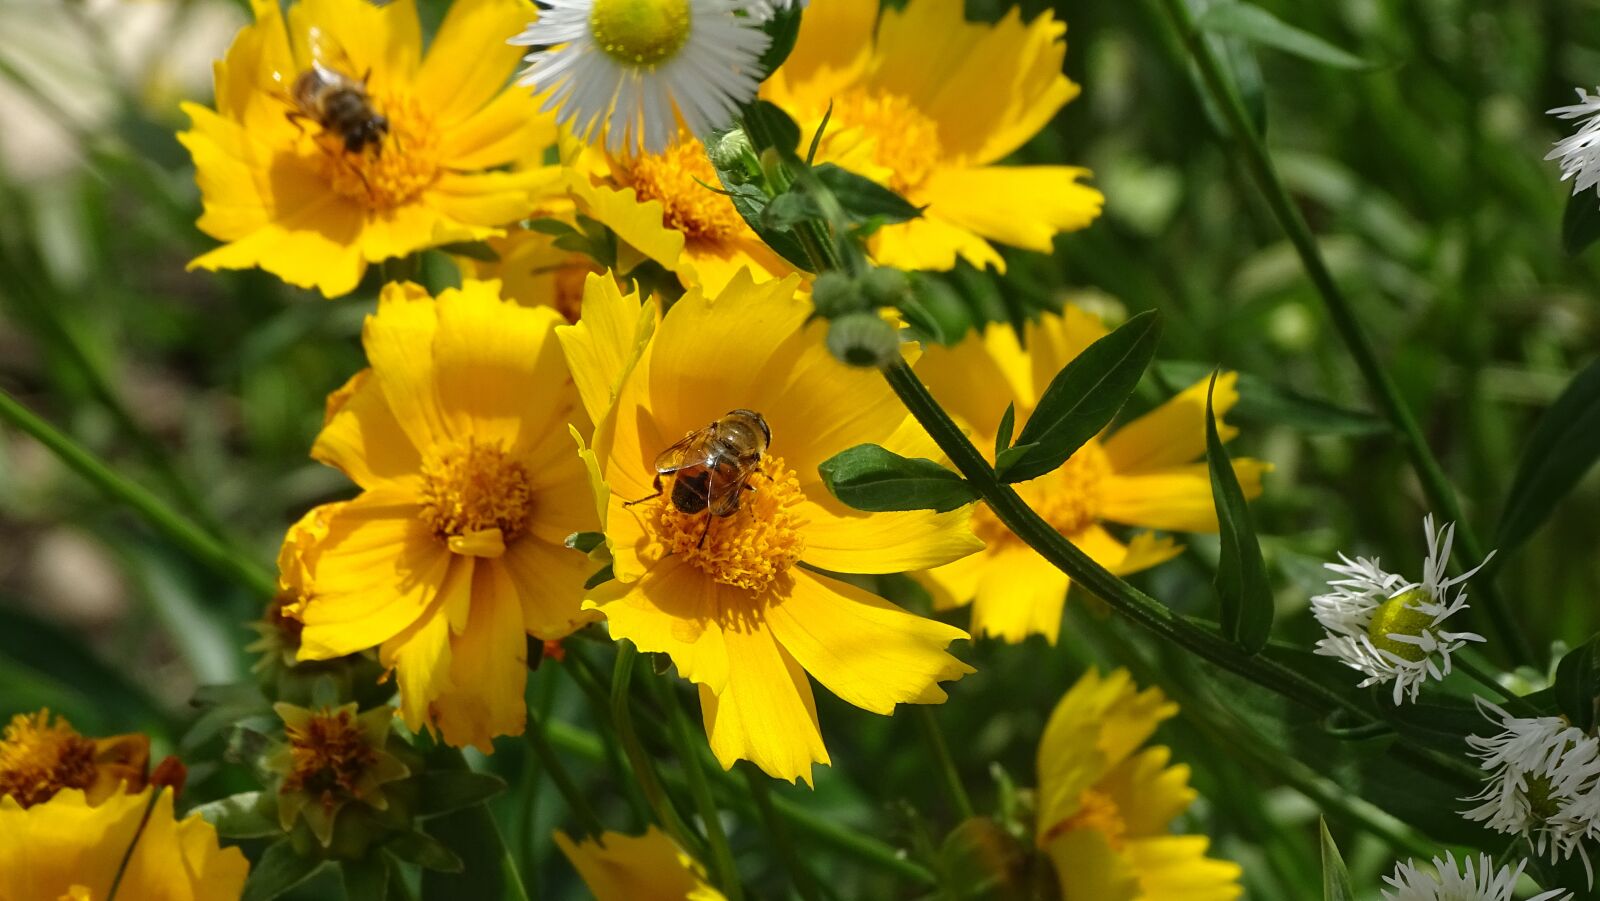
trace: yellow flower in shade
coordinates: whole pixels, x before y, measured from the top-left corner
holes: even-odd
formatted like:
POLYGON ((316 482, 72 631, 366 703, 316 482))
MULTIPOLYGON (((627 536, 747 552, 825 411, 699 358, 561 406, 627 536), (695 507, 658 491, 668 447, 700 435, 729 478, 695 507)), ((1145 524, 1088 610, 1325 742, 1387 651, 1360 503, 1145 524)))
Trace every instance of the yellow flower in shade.
POLYGON ((331 400, 331 415, 313 447, 312 457, 343 470, 363 492, 327 517, 327 533, 316 553, 309 600, 303 607, 300 659, 327 659, 378 646, 381 664, 395 671, 408 727, 436 727, 449 744, 491 750, 494 736, 521 733, 525 722, 526 638, 561 638, 592 617, 579 611, 583 583, 592 569, 584 555, 563 547, 567 535, 597 528, 588 479, 568 431, 570 421, 584 417, 553 330, 563 320, 551 307, 528 308, 500 299, 497 283, 470 281, 433 299, 417 286, 389 284, 362 334, 370 365, 331 400))
MULTIPOLYGON (((1141 531, 1126 545, 1105 528, 1104 523, 1183 532, 1217 532, 1218 526, 1204 453, 1206 382, 1202 380, 1147 414, 1086 443, 1058 470, 1015 486, 1021 496, 1054 527, 1103 566, 1123 575, 1165 562, 1182 550, 1172 540, 1141 531)), ((930 347, 916 368, 938 400, 972 430, 974 442, 990 456, 1006 405, 1014 404, 1018 432, 1054 375, 1107 330, 1097 318, 1070 305, 1059 315, 1048 312, 1025 328, 1025 350, 1010 327, 992 324, 983 335, 971 334, 954 348, 930 347)), ((1016 643, 1035 633, 1055 642, 1070 579, 1009 532, 985 506, 974 515, 974 528, 987 544, 983 552, 925 574, 941 607, 973 603, 973 631, 1016 643)), ((1226 441, 1238 431, 1220 421, 1237 400, 1236 375, 1227 372, 1217 379, 1214 403, 1221 437, 1226 441)), ((1247 498, 1259 495, 1261 475, 1270 465, 1247 457, 1232 461, 1247 498)))
POLYGON ((1124 669, 1102 677, 1091 669, 1063 697, 1049 719, 1038 748, 1037 844, 1055 865, 1063 901, 1227 901, 1241 896, 1238 865, 1205 857, 1209 841, 1204 836, 1170 835, 1169 823, 1188 808, 1197 795, 1188 785, 1188 766, 1169 766, 1170 750, 1162 745, 1139 749, 1160 723, 1178 711, 1156 688, 1140 692, 1124 669))
POLYGON ((710 747, 725 767, 747 758, 778 779, 810 779, 813 762, 828 763, 807 673, 842 699, 867 710, 888 715, 898 703, 940 703, 946 696, 939 683, 972 671, 944 648, 966 632, 913 614, 822 572, 887 573, 938 565, 979 548, 968 526, 970 510, 866 514, 839 505, 820 481, 818 465, 841 450, 869 441, 915 457, 937 452, 876 372, 839 365, 824 347, 825 323, 805 324, 810 305, 796 294, 797 276, 758 285, 740 273, 719 296, 690 290, 649 334, 652 317, 602 278, 590 278, 580 325, 562 330, 563 345, 575 372, 585 372, 582 397, 597 422, 592 458, 616 580, 591 591, 584 605, 604 612, 613 637, 671 657, 683 676, 698 684, 710 747), (671 504, 672 479, 659 496, 653 484, 655 458, 674 443, 739 408, 764 416, 771 438, 732 516, 686 515, 671 504))
POLYGON ((1065 25, 1047 12, 1025 24, 1016 8, 994 25, 966 21, 961 0, 910 0, 901 10, 885 9, 880 22, 877 4, 848 0, 814 0, 807 9, 793 54, 762 87, 762 95, 793 115, 808 139, 832 107, 818 156, 891 187, 924 210, 922 218, 882 228, 871 238, 870 249, 878 263, 909 269, 950 269, 959 256, 977 266, 1005 266, 990 241, 1048 253, 1056 234, 1083 228, 1099 215, 1103 200, 1099 192, 1079 182, 1089 172, 1076 166, 994 166, 1041 130, 1080 89, 1062 74, 1065 25))
MULTIPOLYGON (((740 269, 747 269, 760 280, 794 272, 794 268, 765 244, 745 222, 728 197, 715 191, 720 181, 701 141, 687 132, 682 132, 660 152, 628 155, 609 154, 598 147, 569 145, 566 152, 572 169, 568 185, 580 211, 610 228, 639 257, 651 259, 678 275, 685 286, 699 286, 711 294, 719 293, 740 269)), ((631 265, 624 263, 617 268, 625 272, 631 265)))
POLYGON ((529 229, 515 228, 502 237, 489 239, 488 244, 498 257, 495 261, 462 260, 462 268, 469 278, 499 280, 505 298, 529 306, 550 306, 559 312, 568 323, 577 321, 581 305, 584 281, 588 275, 601 272, 600 266, 590 256, 556 246, 554 235, 529 229))
POLYGON ((90 804, 100 804, 120 789, 137 793, 145 787, 149 756, 149 738, 142 734, 125 734, 97 740, 81 736, 64 717, 56 716, 53 721, 48 708, 39 712, 14 715, 0 739, 0 795, 25 808, 47 801, 64 789, 81 789, 90 804))
POLYGON ((174 818, 173 791, 150 787, 137 794, 116 794, 97 805, 90 804, 81 790, 65 789, 48 801, 25 809, 9 797, 0 798, 0 897, 12 901, 103 901, 111 896, 112 883, 121 872, 116 898, 145 901, 238 901, 250 866, 238 848, 220 848, 215 829, 197 814, 180 821, 174 818))
POLYGON ((313 710, 279 702, 273 707, 285 724, 286 742, 266 760, 265 768, 282 776, 277 798, 280 824, 286 832, 302 817, 325 848, 332 842, 337 815, 349 802, 360 802, 380 811, 388 808, 383 785, 408 777, 409 768, 386 750, 393 718, 392 710, 384 705, 359 714, 357 703, 313 710))
POLYGON ((190 264, 210 270, 260 267, 291 283, 337 297, 355 288, 368 264, 446 243, 486 238, 526 214, 534 199, 559 180, 555 167, 501 171, 499 167, 525 160, 554 141, 554 123, 523 90, 506 87, 519 53, 504 42, 537 14, 529 0, 461 0, 452 5, 425 58, 414 0, 377 4, 359 0, 303 0, 280 14, 278 0, 253 0, 256 22, 242 30, 216 71, 216 109, 185 103, 194 128, 178 136, 194 158, 205 209, 198 227, 224 244, 190 264), (365 81, 371 109, 387 121, 386 133, 357 150, 301 114, 290 91, 315 60, 343 77, 365 81))
POLYGON ((260 637, 244 649, 259 656, 252 667, 253 672, 264 674, 295 665, 303 624, 300 619, 301 611, 309 601, 312 582, 311 575, 322 541, 327 535, 329 518, 343 507, 342 502, 320 505, 309 511, 288 530, 278 556, 278 590, 261 620, 249 625, 260 637))
POLYGON ((607 831, 598 840, 588 839, 575 843, 563 832, 554 833, 555 841, 598 901, 723 901, 725 896, 707 883, 704 867, 680 848, 664 833, 652 826, 642 836, 629 836, 607 831))

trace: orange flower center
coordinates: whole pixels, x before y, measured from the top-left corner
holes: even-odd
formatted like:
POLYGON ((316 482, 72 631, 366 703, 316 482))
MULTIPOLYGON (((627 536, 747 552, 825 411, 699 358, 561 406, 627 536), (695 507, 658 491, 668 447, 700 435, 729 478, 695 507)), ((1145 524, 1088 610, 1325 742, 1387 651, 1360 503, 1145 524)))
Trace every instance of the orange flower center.
MULTIPOLYGON (((1092 438, 1055 471, 1015 486, 1023 499, 1062 535, 1072 538, 1098 520, 1103 504, 1105 479, 1110 473, 1110 464, 1098 441, 1092 438)), ((992 548, 1008 543, 1020 542, 985 505, 979 504, 973 518, 973 530, 992 548)))
POLYGON ((313 122, 304 123, 307 134, 302 145, 313 166, 337 194, 362 204, 371 211, 389 210, 409 202, 436 180, 441 171, 438 136, 430 114, 418 100, 402 93, 372 97, 372 108, 388 119, 388 134, 381 140, 357 153, 348 151, 340 134, 335 130, 322 130, 313 122))
POLYGON ((671 503, 671 489, 664 492, 655 521, 656 535, 671 554, 678 555, 720 583, 760 592, 798 561, 804 549, 803 529, 806 523, 796 507, 805 499, 793 470, 788 468, 780 457, 765 454, 747 482, 751 490, 743 491, 739 510, 728 516, 715 516, 708 511, 690 515, 682 512, 671 503))
POLYGON ((1051 827, 1044 835, 1041 844, 1069 832, 1088 829, 1101 833, 1114 851, 1121 851, 1126 844, 1127 824, 1116 802, 1110 795, 1093 788, 1083 790, 1079 800, 1079 809, 1075 813, 1051 827))
POLYGON ((640 201, 654 200, 663 204, 663 226, 683 233, 687 240, 722 242, 738 236, 746 226, 730 199, 705 186, 718 187, 719 179, 699 139, 683 133, 675 142, 662 152, 642 155, 622 163, 623 177, 636 192, 640 201))
POLYGON ((94 742, 79 735, 64 718, 58 717, 51 724, 49 710, 33 714, 17 714, 7 726, 0 742, 0 796, 10 795, 24 808, 47 801, 63 788, 87 788, 94 782, 96 774, 94 742))
POLYGON ((468 439, 427 457, 422 469, 422 518, 454 552, 475 556, 495 557, 524 531, 532 506, 532 487, 527 469, 497 446, 468 439))
POLYGON ((937 167, 942 156, 937 123, 901 95, 854 88, 835 98, 829 129, 858 127, 871 142, 872 162, 888 170, 888 186, 906 196, 923 184, 937 167))
POLYGON ((361 732, 354 713, 349 708, 316 713, 301 727, 286 726, 286 735, 290 744, 291 768, 280 789, 281 793, 303 791, 329 799, 337 791, 356 796, 359 779, 378 762, 378 752, 361 732))

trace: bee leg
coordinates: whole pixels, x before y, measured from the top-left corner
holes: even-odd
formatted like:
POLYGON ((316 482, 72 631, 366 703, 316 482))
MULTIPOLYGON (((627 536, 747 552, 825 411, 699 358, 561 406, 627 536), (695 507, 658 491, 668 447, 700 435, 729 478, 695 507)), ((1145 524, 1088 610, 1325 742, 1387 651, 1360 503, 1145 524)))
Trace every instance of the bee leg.
POLYGON ((623 506, 627 507, 660 497, 664 492, 661 478, 658 474, 653 481, 654 493, 650 495, 634 500, 624 501, 623 506))
POLYGON ((709 530, 714 514, 708 509, 706 512, 706 519, 702 534, 697 544, 697 548, 703 548, 705 542, 709 532, 709 530))
POLYGON ((304 123, 309 117, 299 111, 294 109, 290 109, 285 112, 286 119, 298 129, 301 135, 307 134, 304 123))

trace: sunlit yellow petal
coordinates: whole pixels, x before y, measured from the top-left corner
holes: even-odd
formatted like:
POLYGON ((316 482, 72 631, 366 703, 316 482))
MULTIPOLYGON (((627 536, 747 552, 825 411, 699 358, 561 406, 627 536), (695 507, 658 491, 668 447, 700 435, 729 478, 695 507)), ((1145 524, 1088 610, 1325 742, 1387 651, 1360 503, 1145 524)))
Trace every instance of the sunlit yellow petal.
MULTIPOLYGON (((1168 468, 1192 462, 1205 455, 1205 412, 1209 378, 1196 383, 1148 413, 1120 427, 1104 441, 1104 447, 1118 472, 1129 474, 1168 468)), ((1237 434, 1237 429, 1223 422, 1223 417, 1237 402, 1237 373, 1225 372, 1217 376, 1213 405, 1220 437, 1226 442, 1237 434)))
POLYGON ((660 830, 652 826, 641 836, 628 836, 608 831, 597 840, 588 839, 575 843, 564 833, 557 831, 553 838, 598 901, 723 901, 724 895, 707 885, 705 870, 660 830))
POLYGON ((1114 850, 1106 836, 1095 830, 1075 830, 1045 842, 1044 849, 1055 868, 1062 901, 1142 901, 1141 887, 1133 865, 1114 850))
POLYGON ((741 759, 750 760, 770 776, 788 781, 803 780, 810 784, 813 763, 829 764, 830 760, 821 737, 813 696, 806 672, 785 649, 776 642, 768 626, 758 618, 747 618, 730 624, 724 633, 730 670, 726 686, 719 694, 703 683, 700 689, 703 716, 712 751, 725 770, 741 759))
POLYGON ((706 686, 716 694, 726 690, 730 676, 730 653, 725 636, 723 607, 719 599, 719 587, 693 567, 676 558, 667 558, 632 584, 609 583, 590 593, 590 601, 605 615, 613 638, 631 640, 641 651, 667 653, 683 677, 706 686))
MULTIPOLYGON (((499 93, 517 66, 522 51, 504 41, 537 17, 537 8, 527 0, 458 0, 450 5, 417 75, 418 97, 433 111, 438 127, 446 129, 474 115, 498 94, 504 98, 526 98, 530 114, 538 108, 524 91, 499 93)), ((554 121, 549 119, 542 144, 554 144, 554 121)))
POLYGON ((1238 882, 1243 872, 1237 863, 1205 857, 1209 842, 1204 836, 1163 836, 1130 841, 1126 854, 1133 868, 1137 871, 1144 896, 1151 898, 1181 898, 1187 901, 1231 901, 1242 896, 1243 891, 1238 882))
POLYGON ((357 374, 346 387, 348 398, 337 411, 333 411, 312 448, 312 458, 339 469, 360 486, 368 489, 413 487, 419 478, 422 458, 394 417, 380 387, 372 377, 370 369, 357 374))
MULTIPOLYGON (((1216 532, 1218 525, 1207 464, 1198 463, 1129 475, 1112 476, 1106 483, 1102 514, 1109 521, 1172 531, 1216 532)), ((1253 498, 1261 494, 1261 474, 1271 468, 1267 464, 1248 458, 1233 460, 1234 469, 1246 497, 1253 498)))
POLYGON ((527 676, 526 640, 519 594, 509 575, 499 561, 479 561, 474 571, 471 615, 463 632, 451 641, 451 687, 436 702, 436 722, 446 743, 459 747, 470 745, 490 754, 494 736, 521 734, 525 726, 524 688, 527 676))
POLYGON ((989 557, 974 592, 972 607, 972 629, 975 634, 1014 643, 1023 641, 1031 634, 1040 634, 1053 644, 1057 638, 1069 582, 1068 577, 1026 546, 1006 546, 989 557))

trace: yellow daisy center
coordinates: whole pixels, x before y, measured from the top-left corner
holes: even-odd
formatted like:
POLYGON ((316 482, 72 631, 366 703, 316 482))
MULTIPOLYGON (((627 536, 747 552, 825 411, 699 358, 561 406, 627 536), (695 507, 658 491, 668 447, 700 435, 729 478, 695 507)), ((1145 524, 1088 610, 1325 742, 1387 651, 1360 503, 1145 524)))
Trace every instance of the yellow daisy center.
POLYGON ((1375 647, 1411 662, 1418 662, 1425 658, 1426 652, 1419 646, 1389 638, 1391 634, 1417 636, 1433 625, 1433 616, 1418 609, 1413 605, 1432 601, 1430 595, 1423 588, 1414 588, 1387 600, 1375 610, 1367 628, 1368 636, 1375 647))
POLYGON ((427 457, 422 468, 422 518, 455 552, 481 556, 496 556, 525 529, 532 507, 532 484, 526 468, 496 445, 479 443, 470 438, 427 457))
POLYGON ((1068 832, 1087 829, 1099 832, 1114 851, 1121 851, 1125 845, 1128 827, 1117 803, 1109 794, 1090 787, 1080 794, 1078 811, 1054 826, 1045 835, 1045 841, 1068 832))
POLYGON ((595 0, 590 15, 590 29, 596 45, 611 58, 628 65, 653 66, 672 58, 687 42, 692 28, 690 0, 595 0))
POLYGON ((859 127, 872 142, 872 161, 887 170, 889 186, 901 194, 907 194, 921 186, 937 167, 942 155, 937 123, 902 95, 857 88, 845 92, 834 99, 832 118, 841 127, 859 127))
MULTIPOLYGON (((1070 537, 1077 535, 1097 521, 1103 505, 1105 479, 1110 473, 1110 464, 1098 441, 1090 440, 1075 453, 1056 471, 1018 485, 1017 490, 1030 506, 1063 535, 1070 537)), ((1021 541, 984 505, 979 505, 972 520, 974 531, 991 548, 1021 541)))
POLYGON ((301 791, 327 797, 336 791, 355 796, 360 777, 378 762, 378 753, 362 733, 354 713, 348 708, 314 714, 301 727, 287 726, 286 733, 290 746, 291 768, 280 789, 282 793, 301 791))
POLYGON ((804 549, 803 529, 806 523, 796 508, 804 499, 795 472, 787 467, 781 458, 765 454, 748 481, 751 490, 744 491, 740 509, 730 516, 718 517, 707 511, 692 515, 681 512, 670 502, 671 488, 663 495, 655 523, 658 538, 671 554, 678 555, 721 583, 760 592, 798 561, 804 549))
POLYGON ((94 742, 78 734, 64 718, 57 717, 51 724, 49 710, 37 713, 16 715, 6 727, 0 743, 0 796, 12 796, 23 808, 47 801, 63 788, 86 788, 94 782, 96 774, 94 742))
POLYGON ((640 201, 654 200, 663 204, 663 226, 683 233, 686 239, 719 242, 733 238, 745 227, 743 220, 728 198, 705 187, 718 185, 718 178, 701 142, 685 134, 661 153, 645 154, 626 163, 626 179, 635 190, 640 201))
MULTIPOLYGON (((438 136, 430 114, 418 100, 406 95, 396 94, 373 98, 371 105, 388 119, 388 134, 379 142, 356 153, 347 150, 339 134, 327 130, 308 138, 313 147, 308 151, 312 164, 336 193, 359 203, 373 211, 389 210, 409 202, 435 181, 441 171, 438 136)), ((314 123, 305 126, 312 134, 318 130, 314 123)))

